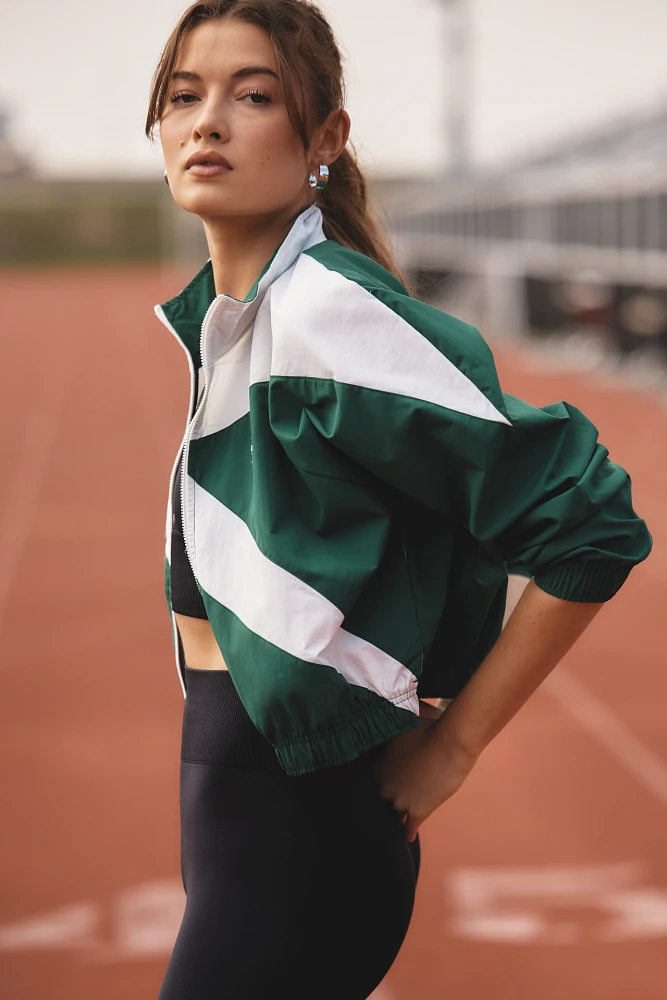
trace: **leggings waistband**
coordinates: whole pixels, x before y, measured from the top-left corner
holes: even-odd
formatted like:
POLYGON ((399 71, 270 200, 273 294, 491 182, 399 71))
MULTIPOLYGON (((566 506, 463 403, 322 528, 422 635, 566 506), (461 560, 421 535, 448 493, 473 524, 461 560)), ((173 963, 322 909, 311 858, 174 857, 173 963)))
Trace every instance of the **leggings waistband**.
MULTIPOLYGON (((228 670, 195 669, 185 666, 185 678, 186 694, 183 717, 181 758, 184 762, 217 764, 272 772, 285 775, 271 743, 254 724, 243 705, 228 670)), ((313 780, 338 780, 355 773, 367 771, 379 748, 373 748, 350 763, 320 770, 301 777, 313 780)))
POLYGON ((186 693, 183 721, 181 759, 187 762, 211 763, 284 773, 271 744, 253 723, 243 705, 228 670, 193 669, 185 666, 186 693))

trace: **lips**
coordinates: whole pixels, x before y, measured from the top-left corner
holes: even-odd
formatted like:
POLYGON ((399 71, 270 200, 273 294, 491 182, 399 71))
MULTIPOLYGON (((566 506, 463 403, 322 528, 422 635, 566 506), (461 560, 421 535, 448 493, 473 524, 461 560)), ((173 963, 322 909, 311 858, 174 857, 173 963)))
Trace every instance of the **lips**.
POLYGON ((232 168, 228 160, 220 154, 211 150, 200 150, 190 156, 185 165, 185 170, 190 170, 196 168, 195 172, 201 172, 199 168, 212 169, 219 173, 221 169, 231 170, 232 168))

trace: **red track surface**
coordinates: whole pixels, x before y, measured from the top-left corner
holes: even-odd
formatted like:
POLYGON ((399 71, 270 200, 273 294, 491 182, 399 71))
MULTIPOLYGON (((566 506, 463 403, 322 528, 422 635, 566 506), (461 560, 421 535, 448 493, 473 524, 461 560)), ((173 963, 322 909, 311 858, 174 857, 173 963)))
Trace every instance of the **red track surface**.
MULTIPOLYGON (((168 477, 187 407, 187 373, 181 349, 152 315, 152 305, 179 290, 178 278, 164 279, 154 270, 0 274, 4 334, 0 343, 2 488, 0 495, 0 773, 2 781, 0 955, 0 994, 7 1000, 147 1000, 156 997, 177 923, 179 900, 178 771, 182 702, 162 588, 163 521, 168 477)), ((537 405, 564 399, 580 407, 596 424, 611 456, 632 474, 635 507, 654 534, 654 549, 540 689, 485 751, 463 788, 422 827, 423 864, 413 921, 406 942, 378 996, 390 1000, 662 1000, 667 997, 667 631, 666 408, 640 390, 607 387, 596 377, 532 370, 530 355, 494 345, 502 388, 537 405)))

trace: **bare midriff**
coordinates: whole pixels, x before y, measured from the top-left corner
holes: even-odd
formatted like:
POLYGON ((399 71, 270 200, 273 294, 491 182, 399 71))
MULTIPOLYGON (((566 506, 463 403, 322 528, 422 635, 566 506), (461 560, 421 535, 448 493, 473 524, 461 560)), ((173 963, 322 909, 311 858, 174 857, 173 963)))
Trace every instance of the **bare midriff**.
POLYGON ((228 670, 224 661, 210 624, 208 620, 175 613, 175 618, 182 642, 185 661, 188 667, 192 669, 211 670, 228 670))

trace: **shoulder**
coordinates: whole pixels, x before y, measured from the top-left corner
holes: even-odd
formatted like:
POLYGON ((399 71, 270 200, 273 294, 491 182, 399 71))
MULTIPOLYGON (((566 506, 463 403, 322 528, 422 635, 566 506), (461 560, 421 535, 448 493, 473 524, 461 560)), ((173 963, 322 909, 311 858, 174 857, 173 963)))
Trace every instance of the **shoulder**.
POLYGON ((460 409, 506 423, 504 404, 491 351, 475 327, 411 296, 397 278, 371 258, 328 239, 301 253, 290 274, 279 280, 272 296, 275 372, 282 374, 298 373, 369 387, 460 409))
POLYGON ((343 337, 353 345, 369 338, 383 351, 394 349, 412 360, 412 364, 433 363, 435 351, 483 390, 502 409, 503 403, 492 350, 477 328, 450 314, 411 295, 399 279, 372 258, 332 240, 325 240, 303 252, 299 257, 291 285, 293 308, 324 325, 339 338, 343 337))
POLYGON ((379 305, 390 310, 438 347, 444 347, 448 340, 452 346, 458 343, 464 351, 473 350, 490 358, 490 348, 477 328, 446 312, 411 295, 397 277, 370 257, 332 240, 325 240, 301 254, 299 261, 303 279, 307 273, 311 291, 306 297, 316 304, 320 296, 340 301, 339 294, 344 292, 358 302, 364 301, 364 293, 373 297, 379 305))
POLYGON ((345 246, 333 240, 325 240, 305 251, 301 256, 309 261, 315 262, 326 274, 337 275, 344 280, 360 286, 371 292, 390 290, 399 295, 409 296, 407 290, 397 277, 369 256, 345 246))

